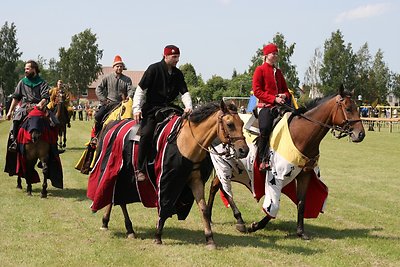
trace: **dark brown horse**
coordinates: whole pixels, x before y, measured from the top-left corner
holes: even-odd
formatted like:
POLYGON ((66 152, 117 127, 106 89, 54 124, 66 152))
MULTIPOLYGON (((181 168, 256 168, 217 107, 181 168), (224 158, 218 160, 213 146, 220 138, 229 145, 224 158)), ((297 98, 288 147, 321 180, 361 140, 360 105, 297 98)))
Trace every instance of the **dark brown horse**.
POLYGON ((69 121, 69 113, 67 108, 65 105, 65 103, 67 96, 66 92, 63 90, 59 90, 58 93, 57 100, 57 104, 55 110, 55 115, 57 118, 59 122, 58 129, 58 134, 59 138, 58 143, 58 147, 61 149, 65 149, 66 145, 67 137, 67 126, 70 127, 69 121))
POLYGON ((34 108, 28 115, 22 124, 17 138, 18 146, 17 152, 8 152, 7 155, 6 171, 11 175, 18 175, 17 183, 17 187, 22 189, 21 177, 25 178, 27 186, 27 194, 32 196, 32 184, 41 181, 35 167, 39 159, 43 175, 43 180, 41 194, 42 199, 47 197, 48 178, 50 179, 53 185, 58 188, 63 188, 63 177, 61 163, 56 148, 57 134, 57 130, 51 127, 49 119, 46 117, 46 113, 38 109, 34 108))
MULTIPOLYGON (((352 142, 361 142, 365 136, 365 132, 355 103, 352 99, 352 92, 345 91, 342 86, 339 91, 338 95, 320 100, 313 103, 304 114, 298 114, 292 117, 288 122, 288 128, 295 147, 308 159, 306 164, 300 168, 300 172, 295 176, 297 188, 294 190, 296 195, 298 212, 297 221, 297 235, 305 240, 309 238, 304 232, 304 217, 306 193, 311 179, 311 175, 318 160, 320 143, 329 130, 335 132, 339 132, 338 138, 348 136, 352 142)), ((242 216, 233 199, 232 194, 223 191, 221 181, 215 176, 211 185, 208 204, 210 219, 215 195, 220 188, 223 192, 225 197, 229 203, 237 222, 236 228, 242 232, 254 232, 265 227, 272 218, 263 206, 264 210, 268 215, 258 222, 254 222, 250 227, 246 228, 242 216)), ((220 169, 226 167, 225 177, 232 177, 231 166, 235 166, 235 160, 229 162, 229 160, 220 160, 220 169)), ((245 166, 249 161, 244 160, 242 167, 250 169, 254 166, 245 166)), ((248 172, 244 172, 247 177, 248 172)))
MULTIPOLYGON (((206 243, 209 248, 215 248, 215 244, 205 202, 204 189, 205 182, 210 173, 204 175, 202 164, 209 152, 208 148, 214 139, 218 138, 234 151, 235 156, 242 158, 246 156, 248 152, 248 148, 243 135, 243 123, 237 113, 237 108, 232 105, 228 108, 222 100, 220 105, 213 103, 208 104, 195 110, 187 119, 182 119, 182 123, 172 140, 177 140, 167 144, 165 150, 159 151, 155 158, 169 154, 169 158, 173 161, 178 158, 182 158, 186 165, 182 166, 180 163, 171 169, 165 163, 159 168, 160 172, 155 170, 158 182, 155 186, 158 188, 154 192, 163 192, 168 195, 171 191, 163 189, 175 189, 173 188, 164 188, 161 184, 174 181, 174 187, 188 189, 192 198, 196 201, 201 214, 204 227, 204 232, 206 239, 206 243), (185 174, 181 178, 180 174, 185 174)), ((163 202, 162 193, 154 198, 160 198, 157 207, 159 211, 159 215, 155 237, 155 241, 158 245, 162 243, 161 236, 166 219, 172 215, 173 211, 167 210, 165 202, 163 202)), ((118 203, 123 210, 128 237, 135 237, 131 221, 127 212, 126 203, 118 203)), ((115 186, 113 199, 118 199, 118 179, 127 179, 131 181, 134 176, 134 167, 133 165, 128 173, 122 168, 123 175, 119 175, 115 186)), ((109 202, 102 220, 103 224, 102 228, 107 229, 110 217, 112 203, 109 202)), ((95 178, 94 184, 96 186, 107 178, 104 177, 90 177, 89 182, 88 193, 91 184, 90 179, 95 178)), ((102 164, 102 162, 97 162, 91 174, 96 173, 99 167, 107 168, 107 164, 102 164)), ((101 147, 108 137, 106 133, 99 141, 99 147, 101 147)), ((177 205, 178 199, 173 198, 165 200, 173 205, 177 205)), ((135 184, 134 188, 145 182, 137 182, 133 179, 135 184)), ((126 154, 125 149, 123 153, 125 158, 126 154)), ((178 196, 180 197, 185 193, 182 193, 178 196)), ((132 161, 128 156, 128 161, 132 161)), ((190 211, 191 203, 188 212, 190 211)))

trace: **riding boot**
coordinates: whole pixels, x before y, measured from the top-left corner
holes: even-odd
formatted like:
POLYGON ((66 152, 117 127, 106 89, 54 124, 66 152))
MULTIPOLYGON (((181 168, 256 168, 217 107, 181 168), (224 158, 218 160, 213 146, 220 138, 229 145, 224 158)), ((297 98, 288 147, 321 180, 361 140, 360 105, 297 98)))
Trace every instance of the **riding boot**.
POLYGON ((268 161, 269 149, 268 142, 269 136, 264 135, 260 134, 259 137, 257 146, 258 148, 259 169, 261 171, 266 171, 269 167, 268 161))
POLYGON ((16 140, 14 136, 15 135, 11 133, 9 137, 10 141, 10 144, 8 148, 8 151, 12 152, 16 152, 17 148, 17 145, 16 140))
POLYGON ((17 121, 13 121, 13 127, 9 137, 10 141, 10 146, 8 147, 8 151, 12 152, 16 152, 17 150, 17 145, 16 138, 18 131, 19 126, 19 122, 17 121))

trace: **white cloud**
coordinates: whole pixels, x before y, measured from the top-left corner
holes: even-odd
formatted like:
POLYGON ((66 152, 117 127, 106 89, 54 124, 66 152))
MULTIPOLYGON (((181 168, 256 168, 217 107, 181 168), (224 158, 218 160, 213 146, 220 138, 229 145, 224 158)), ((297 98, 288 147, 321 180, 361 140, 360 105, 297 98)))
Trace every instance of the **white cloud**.
POLYGON ((352 20, 363 19, 371 17, 380 15, 384 13, 388 10, 389 10, 390 6, 391 5, 383 3, 381 4, 373 4, 361 6, 351 10, 343 12, 338 15, 335 20, 338 24, 339 23, 346 20, 352 20))

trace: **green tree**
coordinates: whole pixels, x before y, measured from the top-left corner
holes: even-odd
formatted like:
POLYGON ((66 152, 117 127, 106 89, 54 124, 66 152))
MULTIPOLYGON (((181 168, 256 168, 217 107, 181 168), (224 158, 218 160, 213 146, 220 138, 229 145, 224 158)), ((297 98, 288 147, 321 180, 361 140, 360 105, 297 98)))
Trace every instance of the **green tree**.
POLYGON ((89 84, 96 80, 101 70, 101 64, 98 63, 103 54, 103 50, 100 50, 98 46, 96 34, 93 34, 90 29, 86 29, 86 30, 72 37, 70 48, 61 47, 59 50, 59 54, 60 60, 58 64, 58 68, 61 74, 61 78, 69 87, 70 91, 77 95, 79 101, 80 94, 86 91, 89 84))
POLYGON ((371 91, 372 90, 370 81, 371 65, 371 56, 369 52, 368 44, 366 43, 357 51, 355 59, 355 70, 357 74, 355 78, 356 82, 355 94, 356 96, 361 95, 364 102, 368 102, 371 103, 371 98, 368 96, 372 96, 371 91))
POLYGON ((331 38, 325 41, 324 48, 323 64, 320 70, 320 76, 322 83, 321 92, 325 95, 333 94, 337 92, 338 88, 343 84, 346 88, 351 89, 355 88, 356 75, 355 70, 355 56, 353 53, 350 42, 345 46, 342 33, 338 30, 332 33, 331 38))
POLYGON ((243 96, 247 97, 250 96, 250 93, 252 89, 252 77, 246 72, 242 74, 236 74, 236 75, 232 77, 232 79, 228 81, 228 85, 229 91, 233 92, 231 93, 233 94, 229 96, 243 96))
MULTIPOLYGON (((292 64, 290 59, 294 52, 295 47, 295 43, 288 45, 285 40, 283 34, 278 32, 274 37, 272 42, 276 44, 278 48, 279 52, 279 56, 278 60, 277 65, 282 71, 285 77, 285 79, 289 88, 295 88, 299 87, 299 83, 298 74, 296 68, 296 66, 292 64)), ((257 66, 263 65, 263 52, 262 48, 266 45, 265 44, 257 50, 255 55, 252 57, 251 62, 252 63, 249 67, 249 73, 252 77, 257 66)))
POLYGON ((386 97, 389 91, 390 81, 390 73, 389 69, 383 59, 383 52, 379 48, 375 55, 370 74, 370 80, 372 89, 370 93, 371 100, 378 98, 380 103, 386 103, 386 97))
POLYGON ((179 68, 182 72, 185 78, 186 84, 187 82, 188 87, 196 87, 200 85, 201 81, 201 77, 199 78, 196 73, 194 66, 190 63, 186 63, 186 64, 180 66, 179 68))
POLYGON ((395 96, 398 96, 396 97, 400 98, 400 74, 393 73, 392 76, 392 80, 391 78, 392 84, 392 90, 395 96))
POLYGON ((18 46, 18 42, 16 38, 16 27, 14 23, 9 24, 6 21, 0 30, 0 91, 2 87, 5 92, 0 92, 0 94, 8 95, 14 92, 14 90, 19 78, 16 70, 17 62, 22 54, 19 50, 18 46))

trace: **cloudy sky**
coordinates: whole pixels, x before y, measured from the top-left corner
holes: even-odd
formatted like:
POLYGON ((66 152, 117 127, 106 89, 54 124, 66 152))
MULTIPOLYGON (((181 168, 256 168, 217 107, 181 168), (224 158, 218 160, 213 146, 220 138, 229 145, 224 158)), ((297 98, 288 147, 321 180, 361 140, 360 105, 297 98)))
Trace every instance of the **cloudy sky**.
POLYGON ((251 59, 259 48, 271 41, 277 32, 284 34, 287 44, 296 43, 292 63, 296 65, 301 82, 316 48, 323 48, 324 43, 338 28, 342 33, 346 43, 351 43, 355 53, 367 41, 372 57, 380 48, 384 53, 384 59, 390 70, 400 74, 400 56, 399 51, 400 35, 397 28, 400 24, 400 1, 396 0, 309 0, 283 0, 279 1, 257 0, 125 0, 117 1, 93 0, 67 1, 45 0, 31 1, 22 0, 18 1, 3 1, 0 10, 0 26, 7 22, 14 22, 17 28, 17 37, 23 60, 37 59, 39 55, 47 59, 54 58, 58 60, 58 51, 60 47, 69 47, 72 36, 89 28, 97 35, 99 47, 104 50, 103 57, 100 63, 106 66, 111 65, 115 55, 120 53, 129 70, 145 70, 148 65, 161 59, 163 47, 168 44, 175 44, 181 48, 181 60, 179 64, 191 63, 206 82, 213 75, 230 78, 234 69, 241 73, 248 69, 251 59))

